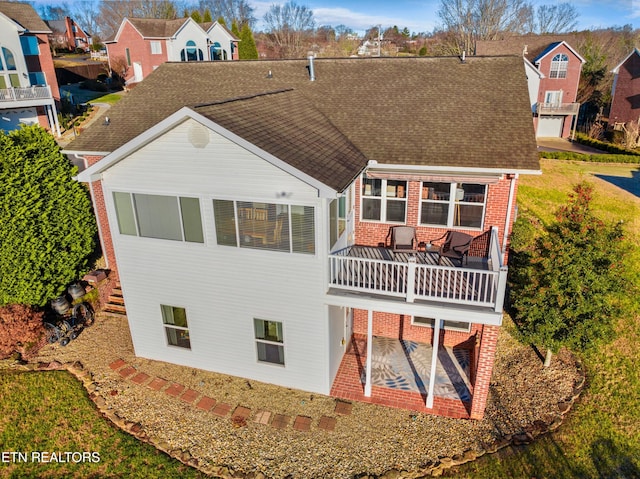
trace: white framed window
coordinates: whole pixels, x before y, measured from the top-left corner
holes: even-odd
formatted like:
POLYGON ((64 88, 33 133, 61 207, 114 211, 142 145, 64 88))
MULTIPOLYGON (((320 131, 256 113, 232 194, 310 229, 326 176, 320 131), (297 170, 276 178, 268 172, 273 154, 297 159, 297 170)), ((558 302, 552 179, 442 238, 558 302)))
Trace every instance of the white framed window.
POLYGON ((152 54, 162 54, 162 45, 160 41, 150 41, 151 53, 152 54))
MULTIPOLYGON (((464 332, 470 332, 471 324, 466 322, 456 321, 444 320, 444 329, 446 330, 464 332)), ((411 323, 413 325, 434 328, 435 326, 435 318, 430 318, 414 316, 413 315, 411 323)))
POLYGON ((168 345, 180 347, 187 349, 191 349, 187 317, 185 308, 166 305, 161 305, 162 318, 168 345))
POLYGON ((285 362, 284 353, 284 344, 283 327, 282 322, 254 318, 254 332, 256 344, 257 356, 258 361, 280 365, 284 366, 285 362))
POLYGON ((113 192, 114 205, 120 234, 170 240, 200 243, 204 243, 204 239, 199 199, 195 198, 120 192, 113 192))
POLYGON ((407 182, 398 180, 374 179, 363 177, 362 181, 361 204, 361 219, 365 221, 394 223, 404 224, 406 220, 407 194, 407 182))
POLYGON ((567 77, 568 62, 568 56, 565 54, 558 54, 553 57, 551 62, 549 78, 553 78, 563 79, 567 77))
POLYGON ((422 182, 420 209, 420 224, 428 226, 441 226, 451 228, 459 227, 461 228, 482 229, 487 199, 487 186, 483 184, 465 183, 422 182))
POLYGON ((332 248, 344 232, 346 228, 346 196, 342 196, 330 202, 329 208, 330 224, 329 247, 332 248))
POLYGON ((219 245, 307 254, 315 254, 315 208, 311 206, 213 199, 213 204, 217 241, 219 245))
POLYGON ((558 91, 545 91, 545 102, 546 104, 555 105, 560 105, 562 101, 562 93, 564 93, 560 90, 558 91))

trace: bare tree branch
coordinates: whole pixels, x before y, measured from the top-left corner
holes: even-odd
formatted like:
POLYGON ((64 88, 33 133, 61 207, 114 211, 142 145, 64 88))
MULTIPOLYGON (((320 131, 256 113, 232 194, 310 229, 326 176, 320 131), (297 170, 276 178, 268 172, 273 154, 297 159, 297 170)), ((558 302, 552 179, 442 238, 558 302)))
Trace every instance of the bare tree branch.
POLYGON ((266 31, 269 35, 272 41, 279 50, 282 57, 289 58, 300 56, 303 54, 303 38, 313 33, 315 22, 312 11, 309 7, 296 4, 293 0, 291 0, 283 5, 273 4, 264 16, 264 20, 266 27, 266 31))

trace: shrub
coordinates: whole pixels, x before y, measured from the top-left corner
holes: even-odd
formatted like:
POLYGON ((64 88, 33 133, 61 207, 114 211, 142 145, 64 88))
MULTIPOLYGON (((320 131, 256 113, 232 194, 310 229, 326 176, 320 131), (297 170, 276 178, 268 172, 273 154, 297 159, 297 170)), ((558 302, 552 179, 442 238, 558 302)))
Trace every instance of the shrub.
POLYGON ((640 151, 632 150, 627 149, 616 145, 591 138, 584 134, 580 133, 576 133, 575 140, 576 142, 611 153, 615 154, 626 155, 633 155, 640 156, 640 151))
POLYGON ((28 126, 7 134, 0 133, 0 251, 0 305, 17 303, 42 306, 60 294, 68 284, 89 270, 89 259, 94 250, 97 230, 87 189, 71 177, 78 171, 61 152, 53 137, 39 126, 28 126))
POLYGON ((11 304, 0 308, 0 359, 5 359, 16 353, 24 359, 31 357, 39 350, 44 333, 43 318, 43 314, 28 306, 20 304, 11 304))
POLYGON ((538 153, 540 158, 567 160, 592 162, 605 163, 640 163, 640 156, 629 154, 592 154, 594 155, 572 152, 563 152, 559 151, 553 152, 545 152, 543 151, 538 153))

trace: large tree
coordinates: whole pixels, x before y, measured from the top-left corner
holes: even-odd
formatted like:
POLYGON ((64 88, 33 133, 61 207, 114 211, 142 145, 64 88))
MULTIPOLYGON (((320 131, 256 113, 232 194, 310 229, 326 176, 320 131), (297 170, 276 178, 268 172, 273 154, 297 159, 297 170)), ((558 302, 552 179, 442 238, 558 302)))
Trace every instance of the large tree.
POLYGON ((464 52, 471 54, 475 53, 475 41, 480 40, 492 40, 498 38, 499 34, 506 32, 523 33, 527 21, 531 14, 531 6, 524 0, 440 0, 438 15, 442 23, 442 29, 450 34, 451 43, 450 47, 451 53, 460 54, 464 52))
POLYGON ((291 0, 284 4, 273 4, 264 16, 265 29, 274 45, 280 52, 280 56, 284 58, 293 58, 302 56, 306 53, 304 45, 304 38, 310 36, 315 26, 315 22, 312 10, 308 6, 300 5, 291 0))
MULTIPOLYGON (((511 295, 515 321, 519 329, 521 339, 529 344, 543 346, 547 351, 545 365, 549 364, 553 353, 564 346, 577 350, 584 350, 612 336, 614 322, 620 311, 614 293, 621 291, 623 251, 621 224, 606 223, 595 216, 590 209, 593 187, 585 182, 575 187, 568 204, 557 212, 557 221, 549 226, 534 240, 533 245, 528 251, 513 251, 518 261, 517 268, 511 278, 511 295)), ((514 231, 516 238, 521 232, 514 231)))
POLYGON ((569 3, 560 3, 558 4, 539 5, 535 10, 531 8, 530 22, 529 27, 530 32, 540 34, 558 34, 570 32, 576 28, 577 24, 578 12, 575 6, 569 3))
POLYGON ((71 177, 76 170, 61 152, 53 137, 38 126, 28 126, 8 134, 0 133, 0 236, 0 305, 19 303, 41 306, 61 293, 69 283, 87 273, 88 260, 95 247, 96 226, 87 189, 71 177))
POLYGON ((258 59, 258 53, 257 48, 252 30, 248 24, 244 24, 241 29, 239 37, 241 41, 239 43, 239 58, 243 60, 258 59))
POLYGON ((105 39, 108 38, 116 33, 122 21, 125 17, 132 18, 174 19, 178 17, 178 13, 177 3, 170 0, 110 0, 101 2, 99 13, 100 21, 100 36, 105 39))
POLYGON ((248 0, 200 0, 199 7, 201 11, 210 10, 212 17, 223 17, 229 25, 234 21, 239 25, 239 28, 246 23, 253 27, 257 20, 255 16, 255 9, 249 4, 248 0))

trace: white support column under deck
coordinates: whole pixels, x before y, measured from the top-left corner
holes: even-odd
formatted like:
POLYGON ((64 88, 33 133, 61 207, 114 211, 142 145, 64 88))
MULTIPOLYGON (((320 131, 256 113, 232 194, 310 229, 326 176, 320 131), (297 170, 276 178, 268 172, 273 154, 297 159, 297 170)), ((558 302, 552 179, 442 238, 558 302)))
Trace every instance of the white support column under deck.
POLYGON ((434 322, 434 326, 432 348, 432 355, 428 390, 426 402, 426 408, 433 409, 434 397, 434 393, 437 362, 438 357, 439 339, 440 331, 443 324, 443 320, 437 319, 434 322))
POLYGON ((369 309, 367 312, 367 346, 366 369, 366 377, 364 393, 364 397, 371 397, 372 393, 372 348, 373 338, 372 340, 373 332, 373 311, 369 309))

